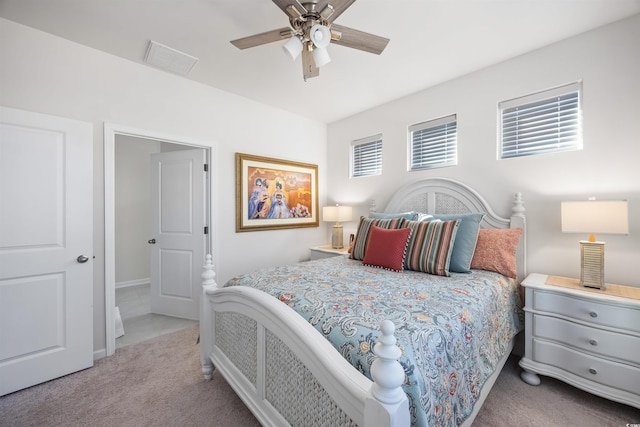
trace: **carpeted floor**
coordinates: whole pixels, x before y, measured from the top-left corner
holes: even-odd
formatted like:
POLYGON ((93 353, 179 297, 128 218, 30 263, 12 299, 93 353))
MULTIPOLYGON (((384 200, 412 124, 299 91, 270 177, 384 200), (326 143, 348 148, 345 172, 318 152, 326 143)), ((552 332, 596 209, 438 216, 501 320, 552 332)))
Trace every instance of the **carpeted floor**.
MULTIPOLYGON (((150 426, 202 427, 211 426, 260 426, 257 421, 218 373, 214 373, 212 381, 204 381, 201 375, 198 348, 196 344, 197 330, 196 326, 117 350, 114 356, 97 361, 93 368, 11 394, 0 398, 0 427, 97 426, 150 426)), ((520 381, 517 359, 513 356, 507 363, 476 419, 474 426, 498 427, 503 426, 578 426, 583 427, 624 426, 630 423, 640 423, 640 410, 599 398, 555 380, 543 377, 541 385, 535 388, 520 381)))

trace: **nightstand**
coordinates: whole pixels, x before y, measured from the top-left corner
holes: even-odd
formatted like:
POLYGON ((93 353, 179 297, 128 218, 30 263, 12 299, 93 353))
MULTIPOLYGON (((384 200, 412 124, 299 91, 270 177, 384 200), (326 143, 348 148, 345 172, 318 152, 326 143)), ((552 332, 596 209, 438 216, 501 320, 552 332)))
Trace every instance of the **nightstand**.
POLYGON ((311 260, 326 258, 348 254, 348 247, 338 249, 334 249, 331 245, 326 245, 324 246, 318 246, 310 248, 311 254, 311 260))
POLYGON ((525 356, 518 362, 524 370, 520 377, 529 384, 537 386, 540 382, 539 374, 554 377, 591 393, 635 407, 640 408, 640 288, 608 284, 605 290, 586 288, 579 286, 579 280, 531 273, 521 284, 526 289, 525 316, 525 356))

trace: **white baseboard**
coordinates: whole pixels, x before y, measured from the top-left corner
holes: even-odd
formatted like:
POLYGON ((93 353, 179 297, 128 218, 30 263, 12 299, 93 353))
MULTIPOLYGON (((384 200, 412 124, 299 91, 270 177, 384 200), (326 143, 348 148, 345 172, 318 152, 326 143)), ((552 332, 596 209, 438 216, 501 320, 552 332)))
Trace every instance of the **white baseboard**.
POLYGON ((148 284, 150 283, 150 278, 142 278, 144 279, 139 279, 128 281, 116 282, 115 284, 115 289, 129 287, 148 284))
POLYGON ((103 349, 95 350, 94 351, 93 356, 93 360, 95 361, 103 358, 106 357, 106 349, 104 348, 103 349))

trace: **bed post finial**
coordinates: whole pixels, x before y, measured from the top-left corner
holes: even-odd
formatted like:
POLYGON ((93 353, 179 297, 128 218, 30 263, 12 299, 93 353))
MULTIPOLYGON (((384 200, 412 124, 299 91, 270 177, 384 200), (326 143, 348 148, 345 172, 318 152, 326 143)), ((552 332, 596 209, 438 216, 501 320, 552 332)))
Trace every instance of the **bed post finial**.
POLYGON ((524 214, 525 210, 521 192, 519 192, 515 193, 512 209, 512 215, 515 216, 524 217, 524 214))
POLYGON ((202 283, 203 287, 211 285, 216 285, 215 278, 216 274, 213 270, 212 255, 210 254, 206 254, 205 263, 201 276, 203 280, 202 283))
POLYGON ((395 325, 389 320, 383 320, 380 326, 381 334, 373 350, 377 357, 372 364, 370 369, 373 382, 371 389, 371 398, 367 399, 365 414, 365 426, 375 425, 406 426, 410 424, 407 396, 401 387, 405 379, 404 370, 398 361, 402 353, 400 349, 396 344, 395 331, 395 325))

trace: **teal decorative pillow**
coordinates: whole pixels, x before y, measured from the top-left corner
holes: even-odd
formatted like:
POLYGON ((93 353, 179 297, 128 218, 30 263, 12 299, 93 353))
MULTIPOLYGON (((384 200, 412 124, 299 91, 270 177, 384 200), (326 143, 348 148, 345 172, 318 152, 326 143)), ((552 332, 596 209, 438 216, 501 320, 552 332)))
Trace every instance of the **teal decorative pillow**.
POLYGON ((369 218, 382 219, 386 219, 403 218, 409 220, 416 220, 419 212, 412 211, 407 212, 397 213, 387 213, 369 212, 369 218))
POLYGON ((396 229, 385 229, 375 226, 373 226, 370 232, 370 237, 366 252, 363 260, 363 264, 369 266, 378 267, 395 271, 402 271, 409 236, 412 230, 408 228, 396 229))
POLYGON ((485 214, 481 213, 470 213, 468 214, 435 214, 432 219, 439 219, 444 221, 451 220, 460 220, 460 222, 453 247, 450 263, 450 272, 470 273, 471 265, 477 243, 480 224, 485 214))
POLYGON ((450 276, 450 261, 455 238, 461 220, 453 220, 447 221, 436 220, 432 221, 405 221, 403 226, 413 229, 407 245, 407 252, 405 258, 405 268, 412 270, 443 276, 450 276))
POLYGON ((371 227, 375 226, 386 229, 398 229, 405 220, 403 218, 383 219, 367 218, 361 217, 353 244, 350 257, 352 259, 359 260, 363 260, 364 258, 369 240, 371 227))

